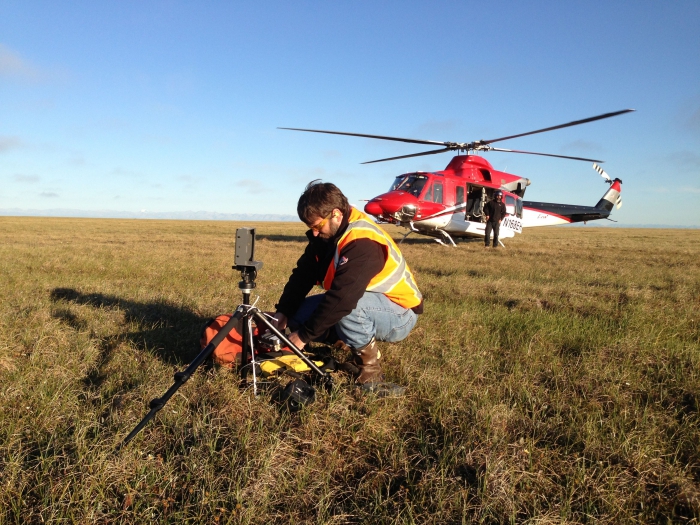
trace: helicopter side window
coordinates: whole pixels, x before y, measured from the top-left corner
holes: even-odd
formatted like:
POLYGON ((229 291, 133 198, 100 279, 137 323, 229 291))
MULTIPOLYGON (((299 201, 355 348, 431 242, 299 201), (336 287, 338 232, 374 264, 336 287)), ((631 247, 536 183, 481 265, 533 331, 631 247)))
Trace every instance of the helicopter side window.
POLYGON ((506 207, 506 212, 510 215, 514 215, 515 213, 515 206, 516 204, 514 196, 506 195, 506 203, 505 201, 506 207))
POLYGON ((442 204, 443 202, 443 184, 438 182, 436 182, 435 184, 434 182, 433 195, 433 202, 442 204))
POLYGON ((458 186, 454 189, 456 189, 456 200, 455 204, 458 205, 464 203, 464 193, 465 191, 463 186, 458 186))
POLYGON ((432 201, 433 199, 433 187, 431 184, 426 191, 423 199, 426 201, 432 201))

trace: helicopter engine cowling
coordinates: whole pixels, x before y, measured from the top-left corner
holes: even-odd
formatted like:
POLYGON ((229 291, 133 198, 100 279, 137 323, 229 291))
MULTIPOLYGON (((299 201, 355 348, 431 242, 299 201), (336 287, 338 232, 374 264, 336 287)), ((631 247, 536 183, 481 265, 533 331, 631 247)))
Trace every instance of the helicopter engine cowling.
POLYGON ((514 193, 523 199, 525 192, 526 188, 531 184, 530 180, 526 178, 521 178, 506 183, 502 183, 502 188, 514 193))

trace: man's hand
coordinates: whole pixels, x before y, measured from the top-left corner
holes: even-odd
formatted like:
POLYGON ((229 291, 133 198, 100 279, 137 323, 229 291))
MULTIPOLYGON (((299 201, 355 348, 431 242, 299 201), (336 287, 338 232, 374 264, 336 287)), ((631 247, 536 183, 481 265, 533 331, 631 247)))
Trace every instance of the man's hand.
POLYGON ((287 326, 288 323, 288 319, 286 315, 280 312, 276 312, 272 317, 274 318, 276 325, 276 326, 280 331, 284 331, 287 326))
POLYGON ((297 332, 292 332, 288 337, 288 339, 300 350, 304 349, 305 344, 299 337, 297 332))

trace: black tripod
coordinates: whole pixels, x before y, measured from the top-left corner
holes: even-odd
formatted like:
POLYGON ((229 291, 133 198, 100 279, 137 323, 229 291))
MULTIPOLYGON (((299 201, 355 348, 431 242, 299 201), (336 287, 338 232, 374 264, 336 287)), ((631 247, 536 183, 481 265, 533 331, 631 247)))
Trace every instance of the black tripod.
POLYGON ((331 383, 331 376, 322 370, 292 343, 260 310, 250 303, 250 295, 255 286, 255 279, 257 275, 257 270, 262 267, 262 262, 252 262, 248 264, 234 266, 233 268, 241 271, 241 280, 238 285, 243 295, 243 302, 236 310, 231 318, 204 349, 200 352, 185 370, 175 374, 173 384, 162 397, 151 400, 149 404, 150 411, 146 415, 117 448, 118 451, 133 439, 191 376, 201 364, 209 358, 234 327, 242 334, 242 345, 240 373, 242 386, 247 386, 247 377, 251 368, 253 372, 253 384, 255 395, 257 395, 257 379, 255 369, 252 321, 259 327, 266 327, 295 353, 328 387, 331 383), (252 360, 252 367, 248 366, 248 359, 252 360))
POLYGON ((252 327, 253 320, 259 329, 264 326, 285 344, 315 373, 321 378, 324 383, 329 383, 331 379, 330 375, 321 369, 298 348, 255 306, 250 304, 250 294, 255 285, 254 281, 257 274, 257 270, 246 267, 234 266, 241 271, 242 280, 238 283, 243 295, 243 303, 238 307, 236 314, 241 313, 242 330, 241 334, 243 342, 242 347, 240 373, 243 384, 247 383, 248 368, 245 364, 251 359, 254 378, 254 388, 256 388, 254 350, 252 327))

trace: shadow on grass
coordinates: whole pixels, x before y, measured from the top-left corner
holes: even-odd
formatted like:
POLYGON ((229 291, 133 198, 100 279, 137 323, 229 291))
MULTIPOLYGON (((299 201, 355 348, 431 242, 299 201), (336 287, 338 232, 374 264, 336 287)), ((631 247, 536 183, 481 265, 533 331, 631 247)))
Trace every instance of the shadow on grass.
MULTIPOLYGON (((443 240, 445 242, 441 237, 417 234, 412 234, 412 236, 406 238, 402 241, 401 239, 394 239, 398 244, 413 245, 420 245, 431 244, 440 245, 439 240, 443 240)), ((457 246, 464 244, 468 244, 483 245, 483 237, 474 238, 468 237, 458 237, 454 236, 453 239, 457 246)), ((445 248, 454 248, 448 241, 444 245, 445 248)))
MULTIPOLYGON (((190 310, 163 302, 139 302, 101 293, 84 293, 71 288, 54 288, 49 295, 54 303, 64 302, 88 306, 98 309, 117 309, 124 312, 125 322, 118 333, 100 339, 100 357, 96 366, 85 379, 86 386, 99 387, 106 378, 102 370, 109 361, 113 352, 120 344, 125 342, 141 351, 148 352, 167 363, 181 367, 195 357, 200 351, 199 343, 200 333, 208 319, 197 315, 190 310)), ((78 319, 75 314, 64 308, 55 311, 54 316, 75 329, 87 328, 86 322, 78 319)))

